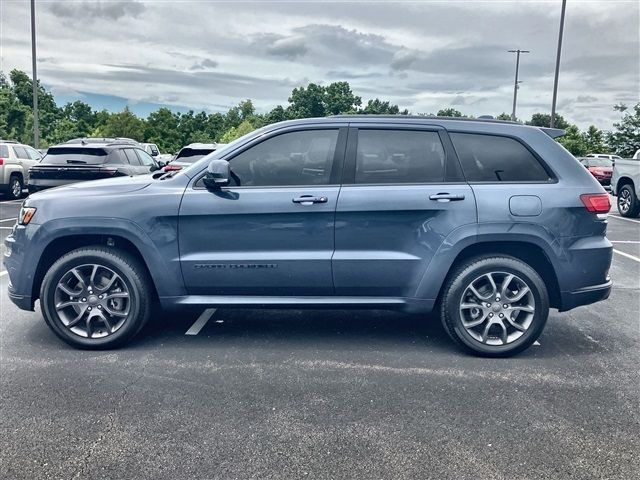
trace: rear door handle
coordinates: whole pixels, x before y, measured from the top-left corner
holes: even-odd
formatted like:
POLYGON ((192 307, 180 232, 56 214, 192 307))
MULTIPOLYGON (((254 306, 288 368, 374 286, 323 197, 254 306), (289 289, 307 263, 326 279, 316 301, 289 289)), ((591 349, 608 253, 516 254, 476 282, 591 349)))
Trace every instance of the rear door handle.
POLYGON ((465 196, 462 194, 453 194, 447 193, 441 192, 443 193, 439 193, 435 194, 429 196, 430 200, 432 200, 442 202, 456 201, 460 201, 465 199, 465 196))
POLYGON ((319 197, 310 195, 305 195, 293 198, 291 202, 296 203, 303 205, 311 205, 317 203, 325 203, 329 200, 324 196, 319 197))

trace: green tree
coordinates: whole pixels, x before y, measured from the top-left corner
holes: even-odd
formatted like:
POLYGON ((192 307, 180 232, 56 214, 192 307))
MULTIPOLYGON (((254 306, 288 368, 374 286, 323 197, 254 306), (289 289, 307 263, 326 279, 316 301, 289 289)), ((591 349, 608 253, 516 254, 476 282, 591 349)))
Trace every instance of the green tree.
POLYGON ((175 153, 183 146, 183 142, 179 128, 179 119, 178 115, 172 112, 167 107, 163 107, 149 114, 145 126, 144 136, 146 141, 157 144, 161 152, 166 152, 175 153))
POLYGON ((277 106, 273 108, 270 112, 268 112, 265 118, 265 124, 270 124, 288 120, 290 119, 289 114, 281 105, 277 105, 277 106))
POLYGON ((140 141, 144 140, 144 121, 140 119, 130 111, 128 105, 122 112, 111 114, 104 125, 99 126, 93 133, 94 136, 103 137, 125 137, 140 141))
POLYGON ((632 157, 636 150, 640 149, 640 103, 638 103, 627 113, 628 108, 624 105, 617 105, 613 108, 621 112, 626 112, 620 121, 613 124, 614 130, 610 132, 606 135, 606 141, 610 148, 622 157, 632 157))
POLYGON ((366 114, 378 114, 397 115, 399 114, 406 115, 409 113, 406 109, 400 112, 398 105, 394 105, 387 101, 383 101, 377 98, 374 99, 370 99, 365 107, 359 111, 359 113, 366 114))
POLYGON ((238 127, 233 127, 223 134, 219 141, 222 143, 228 143, 234 140, 255 130, 255 128, 248 120, 244 120, 238 127))
POLYGON ((321 117, 326 115, 324 100, 324 87, 310 82, 307 87, 294 88, 288 100, 290 104, 290 110, 292 118, 321 117))
POLYGON ((511 119, 511 114, 509 114, 505 112, 503 112, 496 117, 497 120, 503 120, 510 121, 511 119))
POLYGON ((587 153, 604 153, 608 151, 608 149, 604 144, 604 133, 592 124, 582 135, 583 136, 583 140, 587 153))
POLYGON ((348 82, 342 81, 344 82, 336 82, 332 83, 324 89, 324 109, 326 115, 335 115, 355 112, 362 103, 361 97, 354 95, 348 82))
POLYGON ((450 107, 449 108, 445 108, 440 110, 436 113, 436 116, 443 117, 463 117, 463 114, 459 111, 454 108, 450 107))
MULTIPOLYGON (((550 114, 542 113, 535 113, 532 117, 526 124, 529 125, 541 127, 550 127, 551 116, 550 114)), ((567 129, 570 124, 560 115, 556 113, 555 116, 555 128, 563 129, 567 129)))
POLYGON ((558 138, 558 142, 564 146, 567 150, 575 156, 583 156, 587 154, 587 147, 584 140, 584 137, 576 125, 568 125, 564 130, 566 132, 564 136, 558 138))

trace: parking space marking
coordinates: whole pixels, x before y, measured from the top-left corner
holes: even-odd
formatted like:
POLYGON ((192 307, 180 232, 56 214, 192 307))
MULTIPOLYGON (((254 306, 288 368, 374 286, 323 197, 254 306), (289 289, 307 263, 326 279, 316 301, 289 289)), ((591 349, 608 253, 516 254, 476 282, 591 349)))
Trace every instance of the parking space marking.
POLYGON ((189 329, 184 335, 197 335, 206 324, 211 317, 212 317, 216 310, 216 308, 209 308, 205 310, 189 329))
POLYGON ((613 249, 614 252, 620 255, 636 261, 639 262, 640 262, 640 258, 637 257, 615 249, 613 249))
POLYGON ((640 244, 640 241, 635 241, 617 240, 610 240, 611 243, 629 244, 640 244))
POLYGON ((535 340, 537 341, 534 341, 533 345, 536 346, 540 346, 541 344, 540 345, 539 341, 535 340))
POLYGON ((8 273, 5 269, 4 271, 0 271, 0 277, 1 277, 8 274, 8 273))
POLYGON ((11 218, 7 219, 4 219, 0 220, 0 222, 4 222, 13 221, 17 220, 17 218, 11 218))
POLYGON ((619 216, 617 215, 609 214, 608 216, 609 218, 613 218, 621 220, 629 221, 635 223, 639 223, 640 225, 640 220, 637 220, 619 216))

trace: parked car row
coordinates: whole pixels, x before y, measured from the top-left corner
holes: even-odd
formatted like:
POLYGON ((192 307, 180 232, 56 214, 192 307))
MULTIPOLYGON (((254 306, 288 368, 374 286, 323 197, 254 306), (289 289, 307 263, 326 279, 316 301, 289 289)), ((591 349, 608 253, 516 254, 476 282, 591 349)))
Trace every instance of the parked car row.
POLYGON ((162 169, 166 172, 180 170, 219 148, 225 144, 209 143, 193 143, 184 147, 174 156, 162 154, 155 143, 140 143, 133 139, 121 137, 104 138, 83 138, 71 139, 61 144, 52 146, 45 150, 39 151, 29 146, 13 141, 0 139, 0 193, 11 199, 19 199, 25 188, 31 193, 54 187, 76 182, 123 176, 132 176, 151 173, 162 169))

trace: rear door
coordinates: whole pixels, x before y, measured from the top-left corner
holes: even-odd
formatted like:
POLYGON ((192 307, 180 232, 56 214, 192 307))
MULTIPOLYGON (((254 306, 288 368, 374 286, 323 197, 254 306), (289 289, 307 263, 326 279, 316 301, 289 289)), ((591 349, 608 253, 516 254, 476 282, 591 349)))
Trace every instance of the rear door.
POLYGON ((377 124, 354 124, 350 129, 343 185, 337 205, 336 218, 335 252, 332 260, 335 289, 337 295, 351 295, 413 297, 427 267, 447 236, 458 226, 476 222, 476 210, 473 192, 463 179, 449 139, 442 128, 417 125, 377 124))

